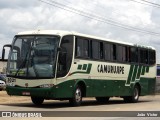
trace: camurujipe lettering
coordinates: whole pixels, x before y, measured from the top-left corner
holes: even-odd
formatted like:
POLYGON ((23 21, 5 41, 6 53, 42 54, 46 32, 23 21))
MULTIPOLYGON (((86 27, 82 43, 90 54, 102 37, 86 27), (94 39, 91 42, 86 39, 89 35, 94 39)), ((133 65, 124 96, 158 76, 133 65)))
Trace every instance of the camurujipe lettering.
POLYGON ((100 63, 97 67, 97 71, 100 73, 105 73, 118 74, 124 74, 124 66, 120 66, 106 65, 100 65, 100 63))

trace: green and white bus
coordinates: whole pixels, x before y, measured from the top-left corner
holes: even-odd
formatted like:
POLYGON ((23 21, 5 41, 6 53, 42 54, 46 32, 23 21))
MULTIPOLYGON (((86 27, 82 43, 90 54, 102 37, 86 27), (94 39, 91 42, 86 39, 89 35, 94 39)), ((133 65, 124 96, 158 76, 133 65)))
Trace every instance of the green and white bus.
POLYGON ((108 101, 110 97, 114 97, 114 96, 123 98, 125 102, 137 102, 140 96, 154 94, 155 89, 156 75, 156 64, 155 49, 149 46, 145 46, 106 39, 89 35, 82 34, 74 32, 54 30, 37 30, 33 31, 21 32, 15 35, 11 48, 9 55, 7 66, 7 85, 6 90, 8 95, 25 96, 30 96, 33 103, 39 105, 43 103, 44 99, 63 100, 68 100, 74 106, 80 106, 83 97, 95 97, 98 102, 102 102, 104 103, 108 101))

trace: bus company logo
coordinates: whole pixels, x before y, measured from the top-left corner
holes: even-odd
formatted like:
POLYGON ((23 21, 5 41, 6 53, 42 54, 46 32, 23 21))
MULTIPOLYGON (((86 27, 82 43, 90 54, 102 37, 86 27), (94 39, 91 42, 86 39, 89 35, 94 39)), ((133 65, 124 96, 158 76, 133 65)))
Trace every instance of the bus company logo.
POLYGON ((105 65, 99 64, 97 67, 98 74, 99 73, 103 73, 116 74, 125 74, 124 71, 124 66, 119 66, 109 65, 105 65))

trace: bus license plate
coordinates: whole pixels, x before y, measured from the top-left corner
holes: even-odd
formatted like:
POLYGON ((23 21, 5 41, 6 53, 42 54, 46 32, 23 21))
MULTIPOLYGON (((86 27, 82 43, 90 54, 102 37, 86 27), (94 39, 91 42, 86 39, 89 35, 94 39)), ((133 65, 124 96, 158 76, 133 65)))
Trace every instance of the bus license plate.
POLYGON ((30 92, 22 92, 22 95, 29 96, 30 94, 30 92))

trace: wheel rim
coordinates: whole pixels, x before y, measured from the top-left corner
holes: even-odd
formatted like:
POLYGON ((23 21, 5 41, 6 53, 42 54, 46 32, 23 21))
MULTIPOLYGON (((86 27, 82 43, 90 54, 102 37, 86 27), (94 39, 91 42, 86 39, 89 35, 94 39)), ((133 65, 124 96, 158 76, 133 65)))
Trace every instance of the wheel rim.
POLYGON ((134 93, 134 98, 136 101, 139 97, 139 93, 138 88, 135 88, 134 93))
POLYGON ((80 102, 81 100, 81 90, 78 88, 77 87, 75 94, 75 96, 76 102, 80 102))

